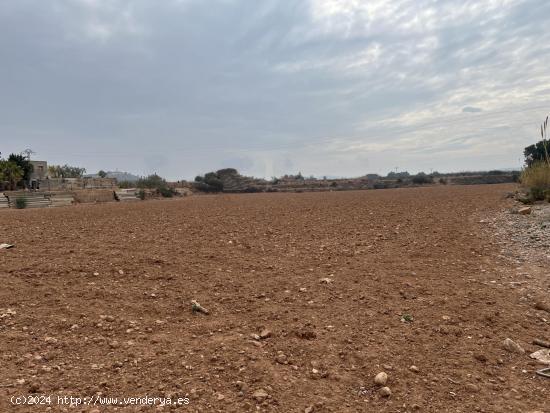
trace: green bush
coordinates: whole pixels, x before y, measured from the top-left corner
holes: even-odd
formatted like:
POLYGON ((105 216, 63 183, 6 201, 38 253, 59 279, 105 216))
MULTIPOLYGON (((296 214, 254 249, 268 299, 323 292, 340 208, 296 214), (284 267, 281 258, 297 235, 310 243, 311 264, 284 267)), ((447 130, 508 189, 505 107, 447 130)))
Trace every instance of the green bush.
POLYGON ((238 174, 236 171, 228 167, 227 169, 216 172, 210 172, 205 174, 204 177, 200 176, 197 176, 193 185, 196 190, 206 192, 219 192, 223 191, 224 184, 218 172, 222 172, 222 176, 226 176, 238 174))
POLYGON ((136 186, 136 182, 126 181, 118 181, 117 184, 119 188, 124 189, 135 188, 136 186))
POLYGON ((27 200, 28 199, 19 197, 20 198, 16 198, 15 203, 15 207, 18 209, 25 209, 27 206, 27 200))
POLYGON ((138 188, 157 189, 162 187, 166 187, 166 182, 163 178, 156 174, 152 174, 145 177, 141 178, 137 181, 136 185, 138 188))
POLYGON ((234 176, 238 176, 239 174, 237 170, 233 168, 224 168, 226 169, 221 169, 217 171, 216 171, 215 175, 216 174, 218 178, 222 179, 225 177, 234 176))
POLYGON ((419 173, 412 178, 412 182, 415 184, 420 185, 433 183, 433 179, 432 177, 421 172, 422 173, 419 173))
POLYGON ((534 188, 530 188, 529 195, 532 201, 541 201, 545 199, 545 190, 541 188, 535 187, 534 188))
POLYGON ((137 194, 139 198, 139 199, 144 200, 145 200, 146 194, 144 190, 145 189, 140 189, 137 194))
POLYGON ((176 191, 171 188, 167 187, 159 187, 157 190, 158 192, 162 197, 169 198, 173 197, 176 193, 176 191))
POLYGON ((223 183, 217 173, 211 172, 204 175, 204 182, 208 185, 215 191, 222 191, 223 189, 223 183))

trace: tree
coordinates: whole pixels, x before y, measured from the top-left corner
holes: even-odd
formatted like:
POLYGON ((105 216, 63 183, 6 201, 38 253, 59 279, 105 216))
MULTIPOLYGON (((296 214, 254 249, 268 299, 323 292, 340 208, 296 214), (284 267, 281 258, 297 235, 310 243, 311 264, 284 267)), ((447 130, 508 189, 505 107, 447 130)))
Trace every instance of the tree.
POLYGON ((85 168, 75 167, 66 164, 62 166, 56 165, 52 165, 48 167, 48 172, 51 178, 81 178, 87 170, 85 168))
POLYGON ((222 191, 223 189, 223 182, 218 174, 214 172, 210 172, 204 175, 204 183, 212 188, 212 190, 217 191, 222 191))
POLYGON ((542 140, 534 144, 529 146, 524 149, 525 162, 528 167, 538 162, 546 162, 547 158, 547 150, 546 145, 547 145, 546 141, 542 140))
POLYGON ((232 168, 224 168, 226 169, 221 169, 216 172, 216 174, 220 179, 224 179, 222 178, 230 176, 235 176, 239 175, 238 171, 236 169, 232 168))
POLYGON ((195 179, 194 188, 201 191, 210 192, 218 192, 223 191, 224 184, 222 178, 227 177, 233 175, 238 175, 237 171, 231 168, 227 168, 216 172, 209 172, 202 176, 197 176, 195 179), (221 176, 219 174, 221 171, 221 176))
POLYGON ((404 172, 391 172, 387 174, 387 178, 396 179, 401 178, 401 179, 410 177, 410 174, 406 171, 402 171, 404 172))
POLYGON ((140 188, 157 189, 163 187, 167 187, 167 183, 166 182, 163 178, 156 174, 152 174, 145 177, 139 179, 136 184, 137 187, 140 188))
POLYGON ((423 172, 420 172, 412 178, 412 182, 419 185, 428 184, 433 182, 433 178, 429 175, 428 175, 423 172))
POLYGON ((142 189, 154 189, 163 197, 171 197, 176 194, 176 191, 170 188, 166 180, 155 173, 139 179, 136 184, 137 187, 142 189))
POLYGON ((14 162, 7 160, 0 160, 0 181, 8 182, 9 186, 11 190, 15 190, 19 182, 23 179, 24 173, 23 169, 14 162))
POLYGON ((549 117, 547 116, 540 129, 541 135, 542 140, 533 145, 526 147, 524 151, 525 161, 526 165, 529 167, 540 162, 545 162, 550 168, 550 155, 549 157, 550 150, 548 146, 547 128, 548 124, 549 117))
POLYGON ((106 178, 107 176, 107 172, 106 172, 102 170, 101 169, 98 173, 98 176, 101 178, 106 178))
POLYGON ((10 162, 12 162, 19 166, 23 172, 23 176, 19 179, 27 182, 30 180, 31 175, 33 171, 33 166, 27 157, 21 154, 13 154, 13 153, 9 155, 8 160, 10 162))

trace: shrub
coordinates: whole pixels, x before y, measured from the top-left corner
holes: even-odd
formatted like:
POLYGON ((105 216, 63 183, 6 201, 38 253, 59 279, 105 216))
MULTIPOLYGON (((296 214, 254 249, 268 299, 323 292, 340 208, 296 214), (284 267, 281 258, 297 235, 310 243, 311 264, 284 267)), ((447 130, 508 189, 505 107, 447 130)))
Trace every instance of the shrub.
POLYGON ((193 188, 199 191, 206 192, 210 192, 211 190, 209 186, 203 182, 201 181, 195 181, 193 184, 193 188))
POLYGON ((162 197, 169 198, 173 197, 176 193, 172 188, 166 187, 159 187, 157 190, 158 192, 162 197))
POLYGON ((223 189, 223 183, 217 173, 213 172, 210 172, 204 175, 204 183, 205 183, 211 187, 213 191, 222 191, 223 189))
POLYGON ((543 190, 550 189, 550 165, 544 162, 537 162, 526 168, 523 171, 520 178, 520 182, 526 187, 531 189, 535 188, 543 190))
POLYGON ((521 195, 517 197, 517 200, 523 204, 528 205, 532 204, 533 202, 534 201, 530 198, 532 197, 526 196, 521 195))
POLYGON ((163 178, 156 174, 152 174, 145 177, 139 179, 136 184, 137 187, 140 188, 157 189, 162 187, 166 187, 166 182, 163 178))
POLYGON ((218 178, 222 179, 225 177, 231 176, 235 176, 239 175, 238 171, 236 169, 232 168, 224 168, 226 169, 221 169, 216 172, 215 174, 216 174, 218 178))
POLYGON ((432 183, 433 181, 432 177, 421 172, 422 173, 419 173, 412 178, 412 182, 415 184, 420 185, 432 183))
POLYGON ((144 200, 145 200, 146 194, 144 189, 140 189, 137 194, 139 198, 139 199, 144 200))
MULTIPOLYGON (((206 192, 219 192, 223 191, 224 184, 217 172, 209 172, 202 176, 197 176, 193 185, 196 190, 206 192)), ((224 170, 220 170, 224 176, 234 175, 233 171, 237 171, 230 168, 224 170)))
POLYGON ((440 178, 439 181, 440 184, 445 185, 447 184, 447 180, 444 178, 440 178))
POLYGON ((51 177, 58 178, 82 178, 86 172, 86 168, 75 167, 66 164, 62 166, 58 165, 52 165, 48 166, 48 173, 51 177))
POLYGON ((541 188, 535 187, 531 188, 530 187, 529 196, 532 201, 541 201, 545 199, 545 190, 541 188))
POLYGON ((18 209, 25 209, 27 206, 27 199, 25 198, 20 197, 15 199, 15 207, 18 209))
POLYGON ((136 186, 136 182, 126 181, 118 181, 117 184, 119 188, 124 189, 135 188, 136 186))

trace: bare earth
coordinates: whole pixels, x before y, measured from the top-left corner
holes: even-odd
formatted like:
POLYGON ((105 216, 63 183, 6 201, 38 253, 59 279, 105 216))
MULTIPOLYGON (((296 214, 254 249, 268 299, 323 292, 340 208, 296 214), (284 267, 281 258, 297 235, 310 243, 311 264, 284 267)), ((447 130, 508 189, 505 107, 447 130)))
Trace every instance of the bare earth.
MULTIPOLYGON (((324 193, 197 196, 179 200, 81 206, 43 210, 0 211, 0 242, 15 243, 16 248, 0 251, 0 412, 109 412, 114 411, 265 412, 511 412, 550 411, 550 380, 534 374, 541 366, 527 356, 537 348, 529 343, 535 338, 550 339, 549 314, 535 309, 513 282, 518 265, 502 254, 501 247, 482 220, 506 208, 504 193, 514 187, 490 185, 324 193), (138 406, 59 406, 56 399, 48 406, 13 406, 10 397, 29 394, 89 397, 99 394, 115 397, 189 397, 189 404, 178 408, 138 406), (380 396, 372 378, 382 370, 388 374, 389 399, 380 396), (504 338, 510 338, 525 347, 527 354, 513 354, 501 349, 504 338), (210 315, 192 314, 190 301, 195 299, 210 311, 210 315), (271 331, 270 337, 257 339, 263 328, 271 331), (410 315, 413 321, 401 322, 402 315, 410 315)), ((548 274, 538 271, 531 279, 548 288, 548 274)))

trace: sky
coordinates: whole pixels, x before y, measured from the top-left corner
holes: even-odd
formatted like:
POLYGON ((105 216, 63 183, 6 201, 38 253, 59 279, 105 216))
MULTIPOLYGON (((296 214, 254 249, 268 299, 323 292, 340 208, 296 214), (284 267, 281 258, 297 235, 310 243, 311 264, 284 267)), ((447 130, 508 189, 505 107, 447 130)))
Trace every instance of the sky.
POLYGON ((192 179, 195 175, 226 167, 236 167, 242 174, 267 177, 300 172, 308 176, 356 176, 400 170, 414 172, 480 170, 521 167, 523 148, 537 140, 540 124, 550 111, 550 1, 542 0, 145 0, 0 0, 0 150, 3 156, 29 148, 35 151, 34 159, 85 167, 92 174, 100 169, 126 171, 142 175, 157 173, 169 179, 192 179))

